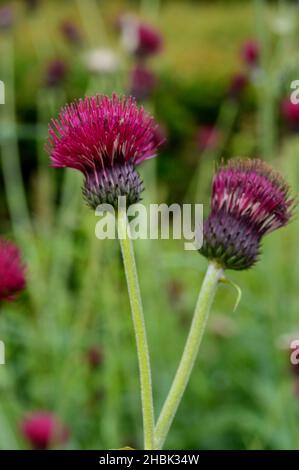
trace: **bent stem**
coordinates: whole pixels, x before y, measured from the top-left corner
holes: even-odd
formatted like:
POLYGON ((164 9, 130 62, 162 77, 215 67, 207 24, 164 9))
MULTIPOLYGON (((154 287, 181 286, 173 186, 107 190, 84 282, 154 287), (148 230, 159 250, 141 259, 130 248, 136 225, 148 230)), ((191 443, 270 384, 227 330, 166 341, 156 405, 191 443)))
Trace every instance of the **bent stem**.
POLYGON ((210 310, 216 291, 218 283, 223 275, 223 270, 213 263, 210 263, 207 270, 198 298, 191 326, 181 360, 168 395, 166 399, 156 426, 155 433, 155 448, 160 449, 162 448, 186 388, 198 353, 199 348, 207 322, 210 310))
POLYGON ((130 302, 136 341, 139 367, 143 421, 144 441, 144 449, 149 450, 154 449, 154 412, 152 392, 151 371, 147 339, 140 291, 132 242, 130 236, 129 227, 125 210, 119 210, 118 215, 118 234, 123 260, 130 302))

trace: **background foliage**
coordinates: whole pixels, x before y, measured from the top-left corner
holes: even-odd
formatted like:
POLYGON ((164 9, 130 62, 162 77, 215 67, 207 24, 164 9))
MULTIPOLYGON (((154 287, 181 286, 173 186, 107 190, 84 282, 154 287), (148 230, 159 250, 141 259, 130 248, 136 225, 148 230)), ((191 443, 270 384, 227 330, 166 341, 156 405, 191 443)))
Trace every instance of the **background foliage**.
MULTIPOLYGON (((133 60, 121 47, 115 21, 120 14, 131 11, 158 28, 164 37, 165 46, 160 55, 149 60, 149 67, 157 74, 158 84, 151 99, 144 104, 155 115, 167 133, 167 143, 156 160, 144 164, 145 202, 204 202, 207 208, 212 171, 217 159, 238 155, 264 157, 286 176, 296 193, 299 187, 298 136, 281 117, 280 102, 289 92, 289 83, 299 77, 296 64, 299 11, 295 3, 252 1, 217 2, 183 1, 39 1, 34 12, 25 8, 25 1, 13 3, 16 19, 11 31, 0 31, 0 77, 6 84, 6 104, 0 107, 1 185, 1 235, 15 239, 21 246, 27 267, 28 288, 18 301, 1 305, 0 337, 6 344, 6 366, 0 366, 0 449, 23 448, 27 446, 20 432, 20 422, 29 411, 44 409, 54 411, 71 430, 67 448, 94 449, 141 445, 141 421, 136 357, 124 276, 117 242, 99 241, 94 236, 96 218, 84 205, 81 195, 81 175, 51 169, 44 148, 48 122, 66 101, 91 93, 126 92, 133 60), (239 100, 227 98, 231 80, 236 73, 249 73, 240 56, 243 42, 254 37, 261 47, 261 65, 239 100), (121 67, 111 76, 91 74, 82 61, 83 52, 98 47, 112 48, 120 58, 121 67), (62 86, 51 88, 45 86, 47 66, 53 58, 63 59, 69 69, 62 86), (222 132, 222 143, 215 148, 202 151, 197 142, 198 127, 214 125, 222 132), (74 47, 63 38, 58 26, 66 19, 75 23, 82 33, 83 45, 74 47), (101 360, 95 367, 88 360, 90 348, 99 348, 101 360), (286 33, 277 34, 277 22, 282 19, 290 26, 286 33)), ((298 398, 295 393, 295 379, 290 370, 288 346, 282 336, 298 332, 299 298, 298 219, 290 226, 265 240, 261 262, 250 272, 229 275, 243 290, 243 299, 233 314, 235 292, 224 287, 219 290, 199 357, 191 381, 167 442, 167 448, 192 449, 297 449, 299 444, 298 398)), ((153 367, 154 393, 158 412, 166 395, 184 344, 206 262, 196 253, 183 251, 183 241, 136 241, 137 256, 153 367)))

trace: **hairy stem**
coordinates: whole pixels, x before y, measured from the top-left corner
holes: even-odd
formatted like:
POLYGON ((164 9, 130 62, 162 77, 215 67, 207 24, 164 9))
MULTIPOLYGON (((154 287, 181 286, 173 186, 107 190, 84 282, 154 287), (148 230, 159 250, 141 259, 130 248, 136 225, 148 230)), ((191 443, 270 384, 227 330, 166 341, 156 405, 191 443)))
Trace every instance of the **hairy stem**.
POLYGON ((180 363, 168 395, 166 399, 156 426, 155 433, 155 447, 159 449, 163 447, 165 441, 171 425, 176 413, 186 388, 195 362, 208 319, 210 308, 214 298, 218 283, 223 274, 223 270, 214 264, 210 263, 203 282, 198 298, 191 326, 180 363))
POLYGON ((140 291, 135 261, 133 246, 132 242, 130 238, 129 227, 125 210, 118 211, 118 233, 125 271, 133 321, 137 348, 141 389, 141 396, 143 419, 144 441, 144 449, 150 450, 154 448, 154 412, 152 392, 151 373, 150 362, 146 332, 140 291))

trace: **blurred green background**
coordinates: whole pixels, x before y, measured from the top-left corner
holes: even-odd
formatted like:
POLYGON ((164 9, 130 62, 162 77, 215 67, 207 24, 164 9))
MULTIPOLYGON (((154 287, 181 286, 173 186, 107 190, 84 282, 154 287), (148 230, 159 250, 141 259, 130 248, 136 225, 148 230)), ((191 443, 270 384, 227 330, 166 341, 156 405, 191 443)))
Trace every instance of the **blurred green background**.
MULTIPOLYGON (((69 440, 60 447, 74 449, 103 449, 142 445, 141 412, 135 346, 125 281, 117 241, 96 240, 94 231, 97 219, 85 205, 81 195, 82 176, 74 172, 52 169, 44 149, 48 123, 66 102, 93 93, 130 93, 136 60, 122 44, 119 19, 128 12, 157 29, 163 37, 163 48, 144 65, 155 77, 155 86, 141 102, 156 117, 167 140, 157 159, 145 163, 141 170, 145 185, 144 202, 201 202, 208 209, 211 179, 216 162, 233 156, 258 157, 265 159, 282 172, 296 194, 299 187, 299 118, 294 111, 282 112, 281 103, 291 94, 290 83, 299 78, 298 62, 299 2, 234 1, 116 0, 33 1, 0 2, 0 79, 5 82, 6 102, 0 108, 0 149, 1 153, 0 218, 1 236, 13 239, 20 245, 27 268, 27 289, 16 302, 0 304, 0 337, 6 345, 6 364, 0 366, 0 449, 21 449, 29 446, 20 432, 20 424, 26 415, 37 410, 51 410, 69 429, 69 440), (258 59, 250 64, 243 55, 249 40, 258 46, 258 59), (62 26, 67 22, 77 31, 79 39, 73 41, 62 26), (93 50, 99 51, 95 65, 88 58, 93 50), (10 21, 3 14, 1 7, 12 9, 10 21)), ((237 310, 233 312, 236 294, 231 288, 220 287, 191 380, 166 444, 170 449, 297 449, 299 445, 298 379, 291 370, 289 355, 290 337, 299 337, 298 317, 299 313, 298 282, 299 276, 298 220, 264 241, 261 261, 249 272, 228 274, 241 287, 243 295, 237 310)), ((183 241, 143 240, 135 243, 146 318, 153 371, 154 396, 157 416, 165 398, 183 348, 206 263, 197 253, 184 251, 183 241)))

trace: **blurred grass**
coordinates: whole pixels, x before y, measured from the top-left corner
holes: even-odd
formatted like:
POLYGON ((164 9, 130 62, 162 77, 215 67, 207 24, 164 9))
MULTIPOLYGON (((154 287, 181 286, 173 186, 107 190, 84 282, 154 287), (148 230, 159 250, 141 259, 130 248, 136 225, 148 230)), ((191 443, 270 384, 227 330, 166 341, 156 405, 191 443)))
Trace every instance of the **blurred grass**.
MULTIPOLYGON (((62 187, 43 150, 43 139, 36 135, 35 144, 39 151, 36 184, 26 181, 31 204, 35 237, 39 258, 46 281, 46 290, 38 293, 38 305, 26 293, 14 304, 1 305, 0 336, 7 346, 7 365, 0 368, 0 449, 24 447, 18 428, 20 420, 28 410, 43 408, 54 410, 71 428, 70 448, 105 448, 141 445, 141 420, 136 355, 128 301, 117 241, 98 241, 94 236, 96 219, 80 198, 81 176, 64 171, 62 187), (103 365, 94 371, 86 359, 88 348, 98 345, 104 354, 103 365)), ((298 403, 294 396, 287 351, 278 349, 277 345, 280 335, 298 330, 299 299, 298 294, 298 218, 287 229, 277 232, 264 241, 262 261, 248 273, 228 273, 242 289, 243 296, 237 311, 232 313, 236 294, 229 288, 220 287, 195 370, 167 442, 167 448, 246 449, 295 449, 299 447, 298 403)), ((181 135, 185 143, 178 151, 184 169, 189 158, 191 133, 194 129, 193 113, 198 118, 222 96, 223 84, 240 65, 238 54, 241 41, 255 35, 254 15, 251 2, 227 4, 190 4, 186 2, 163 2, 157 23, 165 36, 165 50, 161 58, 153 59, 153 65, 167 80, 161 88, 169 107, 161 112, 158 99, 154 104, 156 112, 171 118, 173 136, 181 135), (177 89, 168 86, 173 80, 186 88, 178 98, 175 94, 177 89), (191 108, 182 106, 187 101, 191 108)), ((166 395, 183 347, 206 262, 196 253, 183 251, 183 241, 136 241, 136 249, 152 358, 154 391, 157 414, 166 395)), ((67 96, 83 94, 90 84, 90 78, 82 69, 79 60, 80 53, 66 46, 57 33, 58 22, 67 17, 81 24, 76 2, 54 2, 43 2, 40 10, 20 22, 16 32, 16 88, 18 109, 26 106, 34 113, 38 101, 38 118, 44 134, 47 121, 65 99, 62 93, 40 92, 41 79, 47 59, 58 54, 67 58, 78 75, 67 87, 67 96)), ((81 4, 88 44, 94 46, 111 44, 119 48, 113 22, 117 14, 127 8, 127 2, 101 2, 101 19, 88 8, 85 0, 81 4), (104 31, 100 30, 102 24, 109 25, 104 31)), ((299 147, 298 136, 288 136, 280 144, 272 162, 290 181, 296 193, 299 186, 298 157, 299 147)), ((252 129, 253 117, 240 116, 230 145, 248 155, 257 145, 257 138, 252 129)), ((169 189, 161 186, 154 173, 156 166, 148 161, 142 170, 146 183, 145 202, 160 200, 169 189)), ((204 182, 200 197, 206 202, 212 164, 210 155, 201 162, 200 170, 204 182)), ((166 159, 161 163, 176 181, 175 192, 183 174, 176 160, 166 159)), ((40 272, 27 250, 25 254, 30 279, 35 280, 40 272)), ((100 91, 104 82, 92 83, 100 91)), ((104 89, 114 88, 108 79, 104 89)), ((36 156, 23 152, 28 159, 36 156)))
MULTIPOLYGON (((234 70, 240 69, 239 50, 242 42, 255 34, 254 11, 251 2, 236 4, 228 8, 223 4, 195 4, 177 1, 162 4, 156 23, 163 33, 165 40, 165 47, 162 57, 154 60, 156 68, 161 71, 175 70, 175 76, 178 82, 183 81, 188 83, 197 79, 204 84, 222 83, 228 80, 234 70)), ((115 27, 115 22, 119 14, 127 11, 140 12, 138 8, 125 7, 126 3, 118 0, 97 2, 103 18, 93 14, 92 2, 81 2, 82 8, 78 9, 79 2, 54 2, 41 2, 41 6, 33 16, 28 15, 18 26, 16 32, 16 42, 19 53, 17 59, 18 81, 23 83, 18 97, 20 102, 24 101, 29 104, 36 89, 41 81, 44 70, 44 61, 48 58, 58 55, 73 63, 75 54, 80 61, 80 51, 69 48, 59 33, 59 26, 64 19, 73 20, 79 27, 83 27, 85 41, 91 47, 102 47, 113 46, 119 49, 115 27), (81 20, 83 11, 88 15, 87 23, 81 20), (103 20, 109 35, 103 33, 102 22, 103 20), (41 59, 42 63, 36 60, 36 55, 41 59)), ((143 16, 150 21, 152 16, 143 16)), ((80 76, 80 71, 73 69, 80 76)))
POLYGON ((162 62, 175 71, 179 80, 187 80, 197 77, 202 81, 216 82, 230 77, 233 69, 240 65, 239 58, 240 44, 254 34, 254 10, 251 2, 243 2, 235 4, 228 8, 224 3, 212 4, 194 4, 187 2, 171 2, 163 8, 159 18, 159 24, 165 36, 165 55, 162 62))

